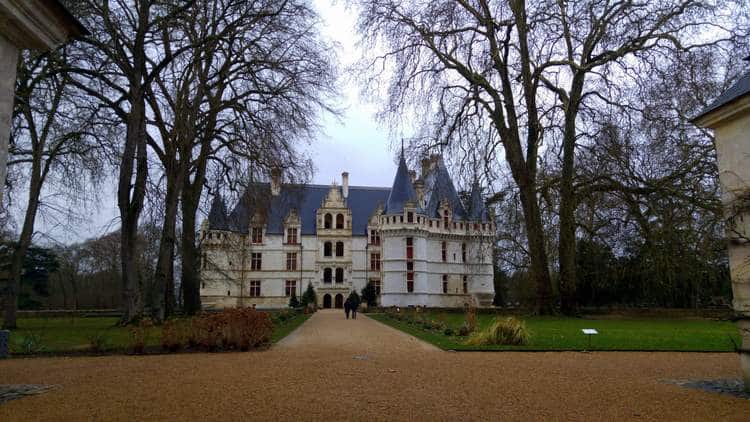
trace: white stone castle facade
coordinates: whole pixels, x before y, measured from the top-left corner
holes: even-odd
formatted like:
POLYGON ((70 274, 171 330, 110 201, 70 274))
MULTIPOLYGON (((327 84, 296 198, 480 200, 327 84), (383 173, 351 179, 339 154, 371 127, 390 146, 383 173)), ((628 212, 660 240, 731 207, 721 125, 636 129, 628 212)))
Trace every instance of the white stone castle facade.
POLYGON ((463 307, 467 304, 490 306, 494 296, 492 255, 495 227, 484 206, 478 184, 473 186, 470 199, 461 202, 441 157, 436 155, 422 161, 421 177, 409 171, 402 155, 392 188, 348 186, 348 173, 343 173, 341 185, 281 185, 276 177, 270 184, 258 184, 249 189, 229 214, 219 196, 214 200, 209 216, 201 225, 201 297, 204 309, 255 305, 258 309, 287 307, 292 291, 299 298, 310 283, 315 287, 319 307, 340 307, 352 289, 360 292, 368 282, 374 285, 381 306, 463 307))

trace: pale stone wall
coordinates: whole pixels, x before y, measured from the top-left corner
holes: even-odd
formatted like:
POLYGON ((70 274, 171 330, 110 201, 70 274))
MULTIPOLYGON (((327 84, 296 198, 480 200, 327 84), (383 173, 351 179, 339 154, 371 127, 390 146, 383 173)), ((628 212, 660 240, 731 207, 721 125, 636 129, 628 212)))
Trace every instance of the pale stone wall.
POLYGON ((741 318, 737 323, 742 337, 742 351, 740 358, 744 376, 746 389, 750 392, 750 94, 746 94, 698 118, 696 124, 714 129, 715 141, 726 224, 727 234, 729 245, 728 249, 733 295, 733 307, 741 318))

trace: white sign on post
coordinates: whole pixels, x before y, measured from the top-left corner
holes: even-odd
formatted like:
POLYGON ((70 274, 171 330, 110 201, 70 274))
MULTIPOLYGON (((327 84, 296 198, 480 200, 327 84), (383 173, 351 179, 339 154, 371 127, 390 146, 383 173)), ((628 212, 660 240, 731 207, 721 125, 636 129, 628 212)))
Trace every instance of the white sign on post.
POLYGON ((582 332, 587 335, 594 335, 598 334, 597 330, 595 329, 582 329, 582 332))

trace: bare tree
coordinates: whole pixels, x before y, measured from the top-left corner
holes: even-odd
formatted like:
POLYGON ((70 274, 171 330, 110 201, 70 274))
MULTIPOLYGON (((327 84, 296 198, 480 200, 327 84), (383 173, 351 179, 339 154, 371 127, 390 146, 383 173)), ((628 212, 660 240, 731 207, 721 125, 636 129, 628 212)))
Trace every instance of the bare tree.
POLYGON ((543 155, 559 144, 562 164, 559 179, 558 246, 563 313, 575 313, 575 278, 576 200, 574 188, 576 144, 585 133, 580 110, 616 101, 612 87, 627 85, 630 69, 648 72, 649 65, 674 51, 734 38, 736 24, 729 19, 735 5, 714 4, 692 0, 663 2, 522 0, 505 2, 488 0, 419 2, 356 0, 361 9, 359 30, 369 48, 364 63, 372 76, 370 87, 377 89, 381 75, 388 77, 386 115, 416 115, 421 138, 435 140, 421 147, 466 150, 475 144, 488 162, 497 159, 500 146, 518 191, 523 213, 531 276, 537 281, 537 311, 543 314, 552 310, 548 246, 541 207, 547 181, 540 181, 539 164, 543 155))
POLYGON ((122 323, 128 323, 141 317, 143 308, 141 287, 138 280, 137 255, 137 238, 139 219, 143 210, 148 172, 147 138, 148 134, 146 130, 148 117, 147 92, 156 75, 173 60, 192 46, 186 45, 177 51, 161 49, 157 34, 162 31, 169 31, 179 16, 191 5, 192 1, 173 2, 166 0, 82 0, 80 10, 83 21, 92 34, 83 39, 72 70, 77 75, 75 82, 76 86, 97 100, 113 113, 114 121, 125 128, 125 139, 119 147, 118 205, 121 223, 121 257, 124 305, 122 323))
MULTIPOLYGON (((95 124, 97 110, 86 106, 86 102, 81 103, 75 94, 67 74, 59 70, 66 65, 66 48, 48 54, 36 55, 29 53, 22 54, 19 61, 9 166, 14 171, 28 173, 28 185, 24 215, 20 235, 14 246, 5 303, 4 327, 15 328, 17 304, 24 259, 32 240, 37 215, 41 205, 41 196, 46 183, 52 177, 63 183, 68 192, 76 191, 76 186, 87 185, 80 180, 88 169, 88 176, 94 176, 100 172, 98 131, 95 124)), ((95 177, 89 177, 89 183, 94 181, 95 177)))

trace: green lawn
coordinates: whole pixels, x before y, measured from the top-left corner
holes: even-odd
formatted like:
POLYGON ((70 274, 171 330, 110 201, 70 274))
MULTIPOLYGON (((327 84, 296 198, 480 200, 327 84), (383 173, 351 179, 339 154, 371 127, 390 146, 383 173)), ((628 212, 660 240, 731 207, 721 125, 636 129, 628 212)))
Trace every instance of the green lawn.
MULTIPOLYGON (((740 338, 736 326, 730 322, 701 319, 595 319, 552 317, 522 317, 531 335, 529 343, 523 346, 464 346, 465 337, 447 336, 442 333, 425 329, 418 325, 395 320, 383 314, 369 314, 373 318, 447 350, 523 350, 547 351, 554 350, 609 350, 632 351, 674 351, 727 352, 734 351, 734 344, 740 345, 740 338), (584 328, 595 328, 600 334, 592 336, 590 349, 587 337, 580 331, 584 328)), ((447 326, 455 330, 463 324, 465 315, 453 313, 428 313, 430 319, 446 322, 447 326)), ((496 316, 493 315, 477 315, 478 329, 488 326, 496 316)))
MULTIPOLYGON (((25 354, 87 352, 90 348, 92 337, 100 336, 105 339, 107 351, 127 351, 130 341, 130 333, 128 328, 116 326, 118 318, 114 317, 62 317, 36 318, 19 318, 18 323, 19 329, 11 331, 10 342, 11 355, 25 354)), ((280 324, 275 324, 271 339, 273 343, 278 342, 310 317, 310 315, 299 314, 280 324)), ((153 327, 148 329, 146 340, 146 348, 160 348, 161 342, 161 327, 153 327)))

